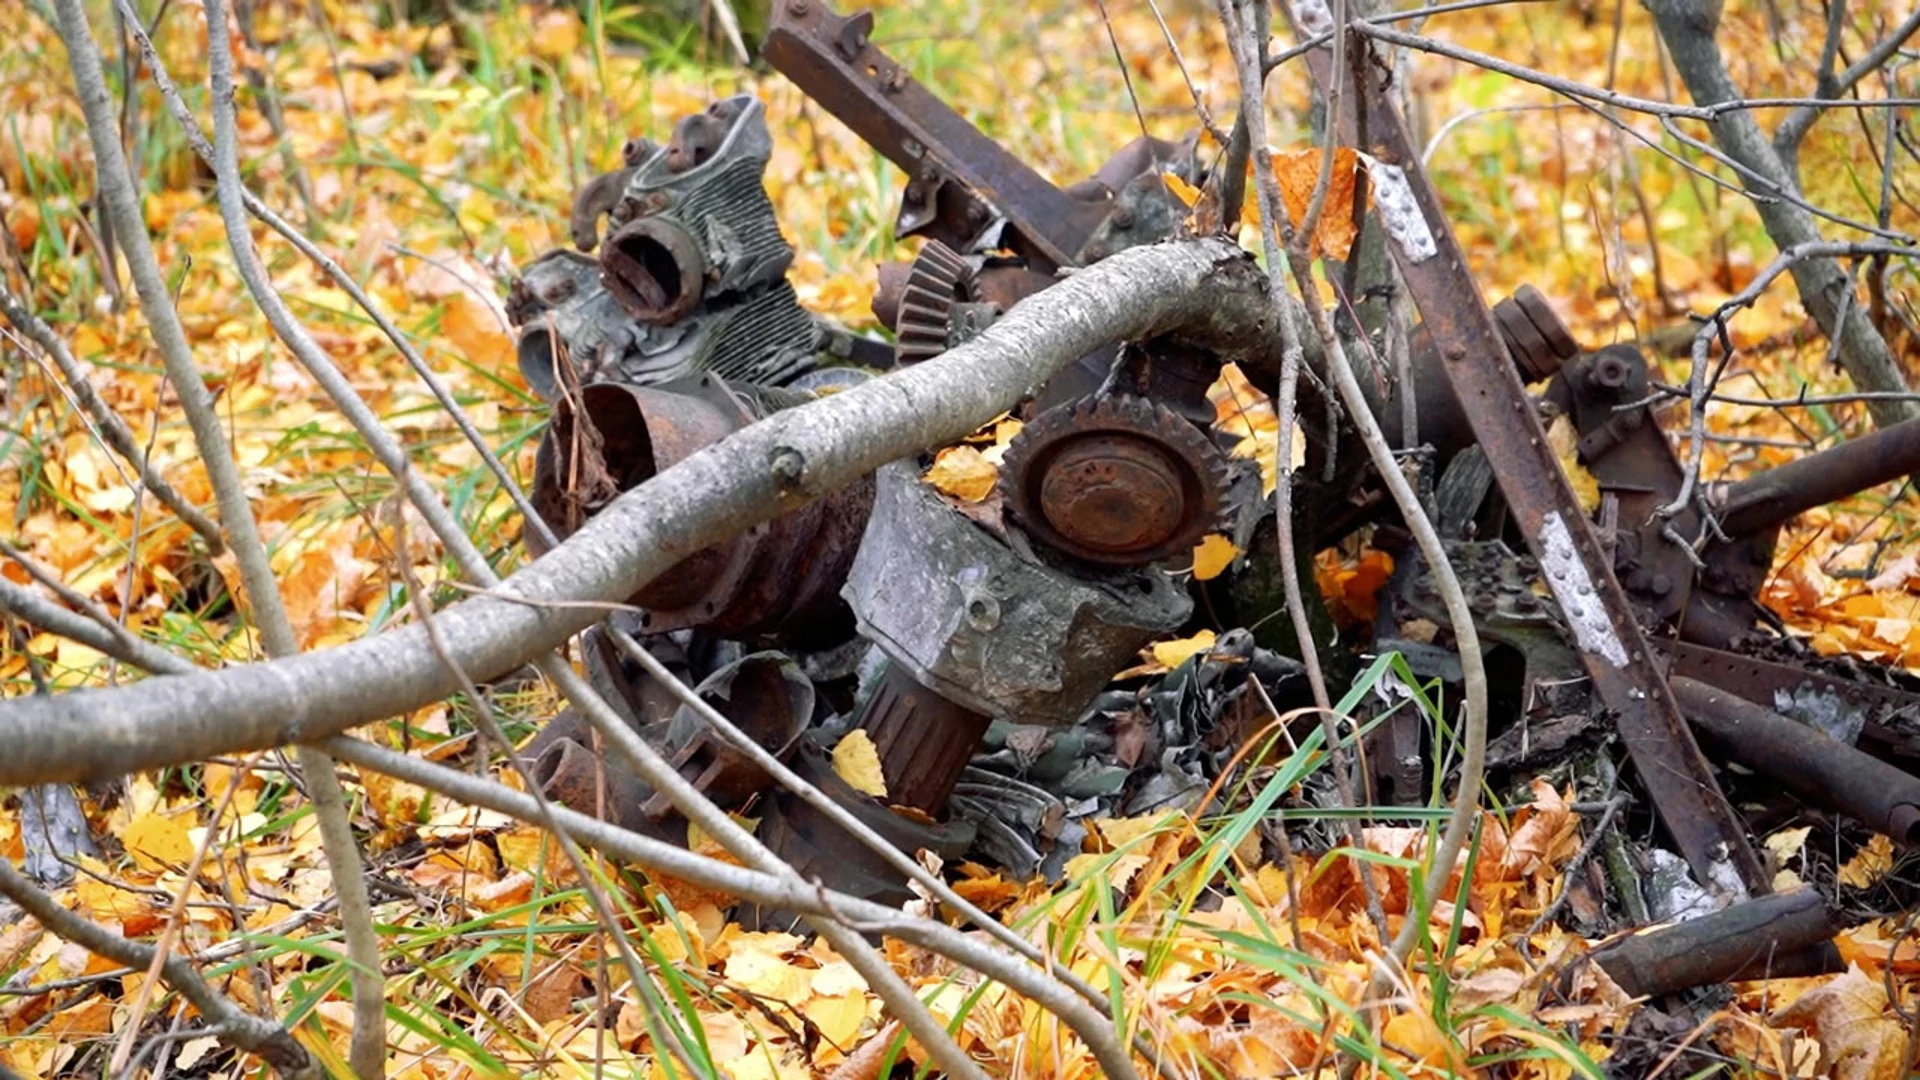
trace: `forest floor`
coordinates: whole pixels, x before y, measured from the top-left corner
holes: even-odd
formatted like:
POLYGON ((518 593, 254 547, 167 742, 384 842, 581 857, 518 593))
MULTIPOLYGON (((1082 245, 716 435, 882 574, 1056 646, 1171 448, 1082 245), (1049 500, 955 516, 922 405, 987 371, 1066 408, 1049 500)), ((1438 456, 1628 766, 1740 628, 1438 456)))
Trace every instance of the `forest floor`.
MULTIPOLYGON (((414 339, 500 453, 526 477, 546 410, 520 378, 501 301, 512 270, 567 242, 566 209, 577 186, 617 164, 620 144, 737 91, 764 99, 776 144, 765 182, 797 257, 790 275, 806 307, 866 329, 875 263, 911 253, 890 235, 901 175, 780 76, 743 70, 694 36, 635 45, 634 12, 526 5, 407 23, 381 5, 262 4, 247 61, 277 87, 313 215, 255 99, 242 93, 242 158, 257 192, 312 232, 414 339)), ((1530 803, 1488 811, 1475 853, 1444 886, 1434 928, 1451 949, 1422 959, 1375 1030, 1346 1023, 1382 948, 1354 882, 1369 865, 1392 911, 1403 910, 1425 831, 1370 825, 1364 853, 1330 853, 1297 868, 1298 907, 1290 912, 1285 869, 1262 860, 1248 797, 1285 768, 1224 797, 1215 817, 1106 821, 1060 884, 1014 882, 988 866, 949 867, 960 888, 1091 978, 1162 1051, 1229 1076, 1332 1075, 1337 1050, 1359 1053, 1387 1075, 1593 1076, 1644 1033, 1633 1004, 1593 968, 1558 992, 1549 977, 1594 943, 1535 919, 1558 895, 1585 828, 1568 789, 1537 783, 1530 803)), ((388 957, 391 1075, 406 1080, 655 1069, 635 1009, 598 949, 585 899, 534 829, 368 774, 352 785, 388 957)), ((1662 340, 1745 285, 1774 254, 1746 198, 1623 142, 1596 116, 1515 81, 1423 55, 1414 76, 1434 176, 1488 298, 1531 283, 1550 297, 1584 345, 1662 340)), ((408 618, 400 559, 429 584, 454 575, 423 526, 398 550, 373 511, 393 484, 259 317, 236 276, 207 177, 143 76, 127 140, 146 189, 146 214, 198 359, 219 395, 302 647, 322 650, 408 618)), ((282 1018, 339 1070, 349 1011, 337 927, 309 913, 332 894, 311 814, 272 756, 137 776, 86 804, 105 847, 62 900, 130 935, 153 935, 181 887, 195 890, 180 944, 199 951, 247 934, 255 947, 217 972, 239 1000, 282 1018), (190 886, 181 869, 210 835, 207 867, 190 886)), ((1174 137, 1196 126, 1191 84, 1216 116, 1235 107, 1230 64, 1209 4, 1161 3, 1183 70, 1147 3, 1096 4, 986 5, 878 4, 876 39, 945 99, 1058 183, 1079 179, 1142 129, 1174 137)), ((136 491, 32 352, 9 340, 0 456, 0 532, 144 636, 210 665, 262 658, 226 588, 238 572, 136 491)), ((60 331, 175 485, 202 506, 212 495, 128 285, 103 273, 85 132, 59 40, 31 2, 0 0, 14 43, 0 53, 0 209, 36 306, 60 331)), ((725 898, 627 877, 627 896, 714 1062, 734 1078, 827 1076, 884 1030, 879 1002, 826 946, 727 924, 725 898)), ((1688 1037, 1731 1074, 1892 1078, 1874 1044, 1895 1043, 1920 1000, 1920 953, 1881 919, 1842 935, 1848 975, 1742 984, 1721 995, 1688 1037)), ((1902 485, 1806 514, 1785 533, 1763 600, 1815 650, 1920 670, 1920 503, 1902 485)), ((312 264, 262 234, 276 284, 505 573, 524 559, 514 507, 380 332, 312 264)), ((0 932, 0 973, 24 986, 67 981, 62 991, 0 995, 0 1063, 28 1077, 102 1066, 138 981, 22 922, 0 932)), ((1427 32, 1539 69, 1649 98, 1677 98, 1641 6, 1549 3, 1439 15, 1427 32)), ((1033 1003, 895 944, 888 953, 996 1076, 1096 1076, 1084 1047, 1033 1003)), ((1730 390, 1778 399, 1848 390, 1785 281, 1734 321, 1730 390)), ((1704 474, 1728 478, 1870 430, 1859 404, 1797 410, 1717 405, 1704 474)), ((1797 95, 1812 85, 1824 14, 1793 2, 1730 9, 1722 33, 1736 83, 1755 95, 1797 95)), ((1809 198, 1859 219, 1874 217, 1880 188, 1879 134, 1838 113, 1817 127, 1804 154, 1809 198)), ((0 653, 7 694, 126 681, 130 673, 84 646, 43 633, 0 653)), ((162 58, 204 114, 206 26, 200 4, 148 4, 162 58)), ((435 706, 377 733, 432 756, 459 753, 471 729, 459 706, 435 706)), ((1305 75, 1280 75, 1275 148, 1305 146, 1305 75)), ((1870 843, 1833 858, 1863 884, 1920 870, 1870 843)), ((496 701, 523 734, 558 705, 532 685, 496 701)), ((209 1039, 173 1049, 174 1073, 235 1072, 209 1039)), ((20 858, 19 823, 0 811, 0 856, 20 858)), ((1766 840, 1785 869, 1802 857, 1790 835, 1766 840)), ((1685 382, 1685 358, 1661 357, 1666 382, 1685 382)), ((1331 558, 1323 581, 1367 583, 1331 558)), ((1869 4, 1855 15, 1868 25, 1899 6, 1869 4)), ((1893 225, 1915 231, 1920 215, 1901 204, 1893 225)))

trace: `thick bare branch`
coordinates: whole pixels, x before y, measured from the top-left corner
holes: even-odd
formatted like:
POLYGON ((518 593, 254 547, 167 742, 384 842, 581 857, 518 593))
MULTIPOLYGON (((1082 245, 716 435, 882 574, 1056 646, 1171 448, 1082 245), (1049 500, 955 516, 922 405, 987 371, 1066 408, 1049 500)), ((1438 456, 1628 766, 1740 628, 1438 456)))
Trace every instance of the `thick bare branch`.
MULTIPOLYGON (((768 417, 623 495, 556 550, 513 576, 495 593, 446 608, 440 619, 460 665, 477 680, 491 679, 551 649, 600 617, 596 610, 552 605, 623 599, 686 556, 736 531, 818 497, 895 458, 955 440, 1009 407, 1068 361, 1112 341, 1178 332, 1243 357, 1267 349, 1275 321, 1257 269, 1235 246, 1214 240, 1138 247, 1103 261, 1020 305, 980 337, 932 361, 768 417)), ((144 683, 137 688, 90 690, 0 705, 0 783, 77 779, 315 739, 438 700, 458 688, 417 627, 408 627, 317 654, 144 683)))
MULTIPOLYGON (((1849 302, 1854 280, 1833 256, 1811 256, 1794 259, 1790 266, 1802 303, 1829 339, 1837 342, 1839 359, 1857 389, 1879 393, 1899 393, 1908 390, 1899 365, 1861 304, 1849 302)), ((1648 4, 1676 68, 1697 103, 1708 108, 1742 100, 1715 39, 1721 6, 1712 0, 1649 0, 1648 4)), ((1708 123, 1714 138, 1727 157, 1743 166, 1742 180, 1756 196, 1799 192, 1792 171, 1763 133, 1751 112, 1743 109, 1727 112, 1708 123)), ((1784 253, 1823 242, 1812 215, 1795 201, 1754 198, 1756 209, 1772 241, 1784 253)), ((1876 398, 1867 404, 1877 426, 1885 426, 1920 414, 1920 408, 1894 398, 1876 398)))

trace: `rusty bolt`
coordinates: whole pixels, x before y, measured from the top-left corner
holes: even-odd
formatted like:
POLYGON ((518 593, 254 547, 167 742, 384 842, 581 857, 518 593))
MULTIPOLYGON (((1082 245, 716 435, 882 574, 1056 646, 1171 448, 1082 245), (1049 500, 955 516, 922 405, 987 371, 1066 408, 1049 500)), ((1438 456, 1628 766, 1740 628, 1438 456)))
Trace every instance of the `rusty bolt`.
POLYGON ((1109 219, 1114 228, 1121 230, 1129 230, 1135 225, 1135 215, 1131 209, 1126 207, 1122 207, 1115 210, 1109 219))
POLYGON ((1595 358, 1589 375, 1595 384, 1610 389, 1618 389, 1626 385, 1631 375, 1631 369, 1627 362, 1618 355, 1603 354, 1595 358))

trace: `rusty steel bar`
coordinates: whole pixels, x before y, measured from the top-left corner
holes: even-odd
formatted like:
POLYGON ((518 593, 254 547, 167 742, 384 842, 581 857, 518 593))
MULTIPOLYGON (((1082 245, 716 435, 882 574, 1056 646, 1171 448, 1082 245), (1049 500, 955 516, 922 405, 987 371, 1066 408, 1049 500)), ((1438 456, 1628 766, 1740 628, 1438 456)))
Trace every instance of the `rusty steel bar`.
MULTIPOLYGON (((1768 893, 1771 883, 1736 813, 1721 791, 1651 658, 1647 640, 1553 451, 1520 376, 1508 360, 1505 346, 1393 102, 1391 58, 1375 55, 1369 44, 1355 41, 1343 117, 1359 112, 1372 158, 1369 175, 1389 248, 1442 355, 1441 363, 1493 469, 1520 532, 1524 535, 1569 623, 1597 692, 1613 714, 1643 782, 1682 854, 1702 881, 1713 880, 1715 867, 1729 862, 1752 893, 1768 893)), ((1289 14, 1310 33, 1333 26, 1323 0, 1299 0, 1289 14)), ((1305 57, 1323 93, 1332 93, 1332 52, 1322 46, 1305 57)))
POLYGON ((1741 980, 1822 974, 1846 969, 1831 940, 1837 931, 1821 895, 1813 888, 1801 888, 1731 905, 1718 912, 1660 928, 1632 933, 1596 950, 1591 957, 1629 996, 1657 996, 1694 987, 1741 980))
POLYGON ((1673 693, 1691 721, 1723 745, 1734 759, 1779 784, 1808 804, 1840 812, 1905 846, 1920 846, 1920 779, 1815 729, 1713 686, 1684 676, 1671 679, 1673 693))
POLYGON ((1075 200, 1047 181, 923 87, 903 67, 870 42, 871 13, 840 16, 819 0, 777 0, 763 53, 772 65, 905 172, 909 180, 896 230, 901 237, 923 233, 963 252, 999 217, 1009 224, 1002 243, 1045 272, 1076 265, 1075 257, 1111 209, 1104 203, 1075 200))
POLYGON ((1731 485, 1716 509, 1722 527, 1729 536, 1740 537, 1780 524, 1803 512, 1920 471, 1920 418, 1910 419, 1766 471, 1731 485))

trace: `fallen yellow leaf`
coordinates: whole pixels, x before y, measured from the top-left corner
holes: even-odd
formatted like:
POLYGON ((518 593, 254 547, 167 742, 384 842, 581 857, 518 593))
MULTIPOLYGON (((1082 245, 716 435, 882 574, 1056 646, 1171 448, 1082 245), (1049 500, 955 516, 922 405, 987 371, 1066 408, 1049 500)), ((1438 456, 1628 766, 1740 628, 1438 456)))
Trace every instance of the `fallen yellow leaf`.
POLYGON ((725 974, 729 982, 756 995, 793 1006, 803 1003, 811 994, 810 972, 801 969, 784 959, 779 948, 780 940, 790 935, 743 934, 734 940, 731 952, 725 962, 725 974))
POLYGON ((859 992, 841 995, 812 997, 801 1010, 820 1030, 822 1037, 833 1046, 843 1050, 852 1049, 853 1039, 867 1014, 867 998, 859 992))
POLYGON ((1168 669, 1175 668, 1197 654, 1210 651, 1216 643, 1215 631, 1204 629, 1189 638, 1160 642, 1151 646, 1151 656, 1154 661, 1168 669))
POLYGON ((1193 577, 1199 581, 1212 580, 1220 575, 1240 553, 1239 549, 1223 535, 1215 533, 1207 536, 1194 549, 1193 577))
POLYGON ((1599 507, 1600 495, 1598 480, 1578 459, 1579 434, 1570 418, 1563 414, 1554 418, 1547 431, 1549 445, 1572 486, 1583 512, 1590 515, 1599 507))
POLYGON ((887 790, 876 747, 868 733, 861 729, 855 729, 842 738, 832 751, 832 762, 835 773, 851 787, 875 798, 886 798, 887 790))
POLYGON ((153 872, 183 868, 192 858, 195 849, 189 834, 192 819, 185 815, 172 815, 156 811, 137 815, 127 826, 122 835, 122 841, 128 853, 141 868, 153 872))
POLYGON ((941 450, 923 479, 942 493, 967 503, 977 503, 986 499, 993 489, 997 476, 997 468, 975 447, 962 445, 941 450))

